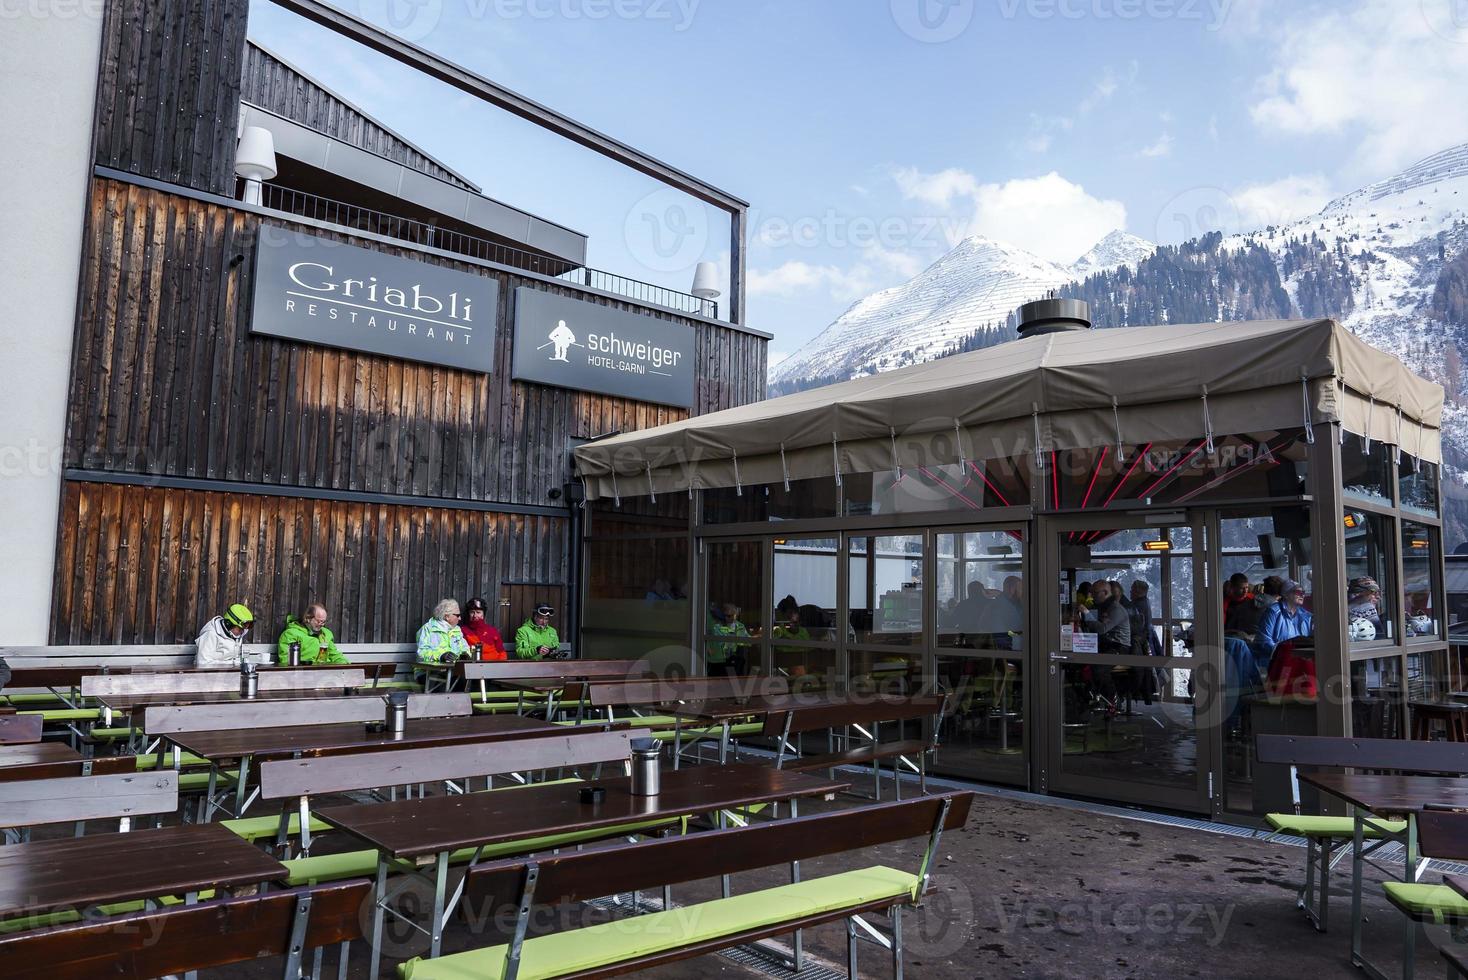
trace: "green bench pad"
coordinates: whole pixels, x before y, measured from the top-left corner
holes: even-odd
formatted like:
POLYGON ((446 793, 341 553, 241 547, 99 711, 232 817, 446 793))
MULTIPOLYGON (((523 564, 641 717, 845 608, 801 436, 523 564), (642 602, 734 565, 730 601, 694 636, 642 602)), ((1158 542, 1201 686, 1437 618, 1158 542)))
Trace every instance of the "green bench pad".
POLYGON ((472 707, 474 712, 480 714, 512 714, 516 712, 519 706, 513 702, 491 702, 489 703, 474 703, 472 707))
MULTIPOLYGON (((313 885, 357 877, 370 877, 376 874, 378 855, 377 850, 368 849, 335 854, 294 859, 282 862, 291 873, 285 880, 289 887, 313 885)), ((625 824, 593 831, 582 831, 532 838, 484 847, 479 860, 488 860, 534 853, 610 837, 642 833, 680 824, 679 818, 625 824)), ((464 848, 450 853, 450 863, 465 864, 474 858, 475 848, 464 848)))
MULTIPOLYGON (((139 770, 152 770, 160 767, 167 768, 172 768, 172 752, 156 753, 135 756, 135 767, 139 770)), ((209 760, 189 752, 181 752, 181 766, 209 766, 209 760)))
MULTIPOLYGON (((523 980, 547 980, 673 950, 795 920, 889 899, 896 904, 910 901, 921 880, 913 874, 878 866, 674 909, 528 939, 522 947, 519 976, 523 980)), ((502 976, 508 944, 429 959, 415 958, 398 966, 401 980, 474 980, 502 976)))
POLYGON ((133 729, 128 727, 114 727, 108 728, 94 727, 88 731, 88 737, 97 741, 109 741, 129 738, 133 733, 133 729))
MULTIPOLYGON (((79 911, 70 909, 6 920, 0 923, 0 936, 38 928, 43 928, 79 922, 83 919, 79 911)), ((145 911, 146 905, 142 899, 99 906, 97 910, 104 917, 145 911)), ((181 905, 184 901, 181 896, 163 896, 158 903, 166 907, 181 905)), ((198 898, 202 901, 211 899, 216 895, 213 889, 200 891, 198 898)))
POLYGON ((47 710, 30 710, 17 712, 18 714, 29 715, 41 715, 45 723, 80 721, 94 721, 100 718, 100 709, 49 709, 47 710))
POLYGON ((54 694, 47 692, 45 693, 21 693, 6 695, 2 698, 11 705, 32 704, 63 704, 62 700, 54 694))
MULTIPOLYGON (((179 793, 207 790, 209 773, 200 771, 180 773, 178 777, 178 789, 179 793)), ((238 779, 239 771, 235 769, 220 772, 216 785, 216 789, 221 789, 233 786, 238 779)))
MULTIPOLYGON (((279 830, 279 816, 261 816, 223 820, 217 822, 237 835, 252 843, 265 839, 274 839, 279 830)), ((311 834, 320 834, 333 830, 332 826, 312 815, 309 824, 311 834)), ((292 813, 289 818, 288 835, 293 836, 299 835, 300 829, 299 813, 292 813)))
MULTIPOLYGON (((1276 831, 1309 838, 1352 838, 1354 833, 1354 821, 1351 817, 1316 815, 1299 815, 1288 813, 1269 813, 1265 818, 1269 826, 1276 831)), ((1394 835, 1406 831, 1406 821, 1376 821, 1379 825, 1386 828, 1394 835)), ((1363 826, 1363 837, 1367 839, 1380 839, 1384 834, 1368 823, 1363 826)))
MULTIPOLYGON (((731 738, 736 737, 762 734, 764 726, 762 722, 752 722, 732 725, 729 733, 731 738)), ((690 739, 695 736, 710 738, 721 737, 721 728, 716 726, 709 728, 682 728, 682 736, 690 739)), ((651 738, 661 741, 674 741, 677 733, 672 729, 652 732, 651 738)))
POLYGON ((1385 882, 1384 887, 1386 896, 1391 903, 1412 918, 1442 924, 1448 921, 1468 918, 1468 900, 1446 885, 1398 882, 1385 882))

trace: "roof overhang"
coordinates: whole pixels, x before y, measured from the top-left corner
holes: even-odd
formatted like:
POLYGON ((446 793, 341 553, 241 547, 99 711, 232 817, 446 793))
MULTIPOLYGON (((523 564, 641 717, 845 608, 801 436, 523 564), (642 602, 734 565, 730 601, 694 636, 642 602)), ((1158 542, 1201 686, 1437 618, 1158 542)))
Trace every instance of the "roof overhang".
POLYGON ((1249 433, 1331 422, 1434 463, 1440 461, 1443 388, 1412 373, 1398 359, 1364 343, 1331 319, 1169 325, 1060 333, 1022 339, 987 349, 604 439, 577 448, 574 452, 590 498, 757 484, 816 477, 1112 445, 1196 439, 1209 434, 1249 433))

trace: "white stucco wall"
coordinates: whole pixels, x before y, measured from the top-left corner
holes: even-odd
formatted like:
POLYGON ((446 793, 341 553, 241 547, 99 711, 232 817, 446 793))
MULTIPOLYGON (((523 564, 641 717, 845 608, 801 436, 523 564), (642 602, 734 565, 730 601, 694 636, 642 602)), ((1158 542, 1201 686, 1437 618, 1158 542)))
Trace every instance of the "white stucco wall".
POLYGON ((88 176, 91 166, 91 134, 101 30, 102 0, 0 0, 0 142, 0 645, 42 644, 47 640, 60 490, 60 466, 88 176))

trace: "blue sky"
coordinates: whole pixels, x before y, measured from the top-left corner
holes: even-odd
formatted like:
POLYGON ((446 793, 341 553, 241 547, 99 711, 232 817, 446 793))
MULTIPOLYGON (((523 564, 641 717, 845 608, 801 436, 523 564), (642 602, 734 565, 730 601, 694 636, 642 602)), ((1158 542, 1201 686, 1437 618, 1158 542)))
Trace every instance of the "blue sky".
MULTIPOLYGON (((908 279, 967 234, 985 234, 1067 263, 1116 226, 1153 241, 1174 242, 1214 228, 1252 227, 1312 211, 1332 198, 1468 137, 1468 0, 1349 0, 1317 5, 1289 0, 341 0, 342 7, 752 202, 749 324, 775 334, 771 357, 793 352, 860 296, 908 279)), ((292 17, 264 0, 254 0, 250 34, 482 185, 486 193, 589 234, 592 266, 687 290, 696 260, 728 262, 728 224, 720 213, 292 17)))

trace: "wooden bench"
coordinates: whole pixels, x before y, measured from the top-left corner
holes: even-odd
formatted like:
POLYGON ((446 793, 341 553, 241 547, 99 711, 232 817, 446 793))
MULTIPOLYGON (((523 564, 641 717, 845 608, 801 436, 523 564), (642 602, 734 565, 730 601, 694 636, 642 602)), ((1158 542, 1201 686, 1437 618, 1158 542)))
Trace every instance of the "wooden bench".
MULTIPOLYGON (((269 762, 262 765, 262 795, 269 799, 298 799, 300 825, 310 826, 309 808, 309 795, 391 785, 407 777, 416 782, 467 779, 551 769, 573 769, 629 762, 631 739, 646 733, 620 731, 530 738, 492 745, 466 745, 435 749, 269 762)), ((590 830, 554 834, 452 852, 448 863, 460 865, 606 840, 653 834, 680 827, 684 821, 667 819, 642 821, 590 830)), ((314 857, 306 856, 283 861, 290 873, 285 882, 291 885, 313 884, 379 873, 379 852, 367 849, 314 857)), ((390 865, 395 874, 417 871, 413 862, 402 861, 390 865)), ((510 791, 532 783, 485 789, 494 792, 510 791)), ((283 810, 281 820, 295 808, 288 804, 283 810)))
POLYGON ((344 977, 351 942, 363 936, 359 912, 370 893, 370 883, 359 879, 313 888, 300 888, 112 916, 106 919, 31 930, 0 937, 0 958, 7 980, 95 980, 98 976, 122 980, 141 980, 252 961, 266 957, 284 957, 284 980, 300 980, 305 952, 315 950, 311 976, 319 974, 322 948, 339 944, 339 976, 344 977))
POLYGON ((523 711, 526 701, 544 698, 545 694, 535 694, 524 689, 495 691, 488 689, 491 684, 517 682, 543 682, 553 688, 563 682, 582 680, 624 680, 654 676, 642 660, 595 660, 527 661, 508 660, 463 662, 456 666, 467 684, 478 683, 478 702, 486 707, 495 702, 515 705, 515 710, 523 711))
MULTIPOLYGON (((1305 878, 1297 897, 1297 904, 1317 931, 1326 932, 1328 925, 1329 876, 1336 860, 1331 854, 1354 839, 1353 817, 1303 813, 1299 776, 1299 768, 1354 769, 1378 771, 1468 774, 1468 744, 1387 739, 1260 734, 1255 738, 1255 759, 1259 765, 1288 765, 1293 813, 1266 813, 1265 820, 1273 832, 1303 837, 1307 843, 1305 878)), ((1380 846, 1389 835, 1406 829, 1401 821, 1383 821, 1380 829, 1369 822, 1364 829, 1365 838, 1380 846)))
POLYGON ((844 766, 863 766, 869 764, 873 767, 875 798, 881 799, 881 770, 883 760, 891 760, 897 799, 901 799, 900 766, 906 765, 919 775, 920 792, 926 793, 926 758, 937 746, 937 737, 948 702, 948 695, 918 695, 904 698, 881 696, 815 702, 808 705, 797 704, 784 712, 773 711, 765 716, 763 734, 777 739, 776 768, 800 771, 829 770, 844 766), (790 755, 792 735, 818 730, 828 731, 828 752, 816 755, 790 755), (852 727, 866 736, 865 744, 834 751, 834 732, 852 727), (906 722, 928 720, 928 734, 923 738, 909 739, 899 737, 906 722), (881 725, 889 723, 898 724, 899 738, 885 742, 881 741, 881 725))
POLYGON ((73 822, 80 837, 88 820, 119 819, 119 830, 127 831, 135 817, 173 812, 178 806, 177 773, 166 770, 157 772, 143 772, 33 779, 0 783, 0 827, 26 830, 16 835, 24 840, 30 827, 73 822))
MULTIPOLYGON (((83 697, 94 697, 106 695, 131 695, 222 692, 239 691, 241 674, 233 670, 206 670, 174 673, 140 673, 91 675, 81 678, 80 692, 83 697)), ((263 691, 339 688, 359 688, 365 686, 366 678, 363 668, 324 667, 326 668, 261 670, 258 675, 258 688, 263 691)))
POLYGON ((111 756, 60 761, 39 762, 0 767, 0 783, 25 780, 62 778, 81 776, 121 774, 133 773, 141 768, 134 756, 111 756))
POLYGON ((473 976, 508 980, 621 975, 837 921, 846 921, 849 976, 857 977, 857 943, 875 941, 889 952, 895 976, 901 977, 903 953, 901 919, 904 909, 922 904, 943 833, 964 827, 974 794, 963 792, 746 827, 527 860, 506 861, 471 868, 465 877, 466 915, 471 923, 492 921, 503 909, 515 914, 510 942, 433 959, 413 959, 398 967, 402 980, 458 980, 473 976), (669 886, 790 864, 792 883, 592 926, 527 938, 527 927, 535 907, 669 886), (926 836, 929 842, 914 872, 874 865, 810 880, 799 877, 799 861, 926 836), (862 916, 886 913, 891 923, 886 937, 862 916))
MULTIPOLYGON (((695 701, 728 700, 742 701, 757 697, 788 694, 790 679, 780 676, 751 675, 667 679, 638 679, 619 681, 580 680, 568 682, 563 690, 562 705, 575 703, 577 707, 576 724, 590 720, 605 724, 616 724, 615 709, 649 707, 695 701), (587 710, 606 712, 601 719, 586 719, 587 710)), ((672 727, 677 719, 670 715, 632 715, 622 717, 621 723, 661 729, 672 727)))

